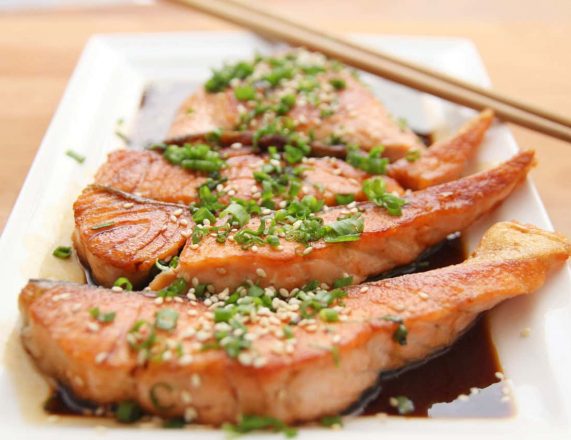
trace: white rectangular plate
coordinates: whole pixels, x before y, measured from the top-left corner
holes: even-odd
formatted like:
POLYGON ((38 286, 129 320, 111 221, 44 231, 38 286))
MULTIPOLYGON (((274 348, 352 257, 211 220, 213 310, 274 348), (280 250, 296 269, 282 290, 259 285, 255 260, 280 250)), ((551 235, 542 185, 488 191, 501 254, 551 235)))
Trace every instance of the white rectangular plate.
MULTIPOLYGON (((245 33, 178 33, 159 34, 95 36, 88 44, 40 148, 0 242, 0 277, 4 287, 0 302, 0 339, 5 350, 0 369, 0 422, 3 438, 78 439, 99 438, 101 429, 94 429, 94 420, 64 420, 54 423, 41 412, 41 405, 47 394, 45 382, 34 370, 19 343, 18 294, 29 278, 70 276, 66 263, 53 258, 50 251, 57 245, 69 243, 72 221, 72 202, 110 151, 121 146, 121 140, 114 134, 116 121, 123 117, 127 131, 135 117, 146 85, 164 81, 190 81, 198 85, 208 77, 210 69, 225 61, 250 56, 256 51, 272 51, 273 44, 245 33), (79 165, 64 154, 69 148, 87 156, 86 163, 79 165)), ((347 421, 344 431, 332 431, 319 428, 303 428, 300 438, 405 438, 420 434, 427 438, 443 438, 540 435, 543 439, 571 435, 571 280, 568 266, 551 277, 540 293, 506 302, 491 313, 492 334, 515 401, 516 411, 512 418, 488 419, 357 418, 347 421), (532 330, 529 337, 521 339, 519 331, 528 327, 532 330)), ((490 84, 475 48, 469 41, 460 39, 356 36, 358 40, 484 86, 490 84)), ((365 74, 377 94, 396 115, 407 118, 413 127, 422 131, 450 132, 474 112, 365 74)), ((496 221, 516 219, 548 229, 552 226, 533 185, 529 180, 513 194, 502 207, 472 227, 468 233, 469 245, 472 249, 485 229, 496 221)), ((494 125, 474 162, 476 170, 506 159, 518 150, 506 126, 494 125)), ((107 429, 106 438, 120 439, 130 435, 145 439, 190 436, 200 439, 223 438, 222 432, 199 428, 192 431, 146 431, 112 425, 107 429)))

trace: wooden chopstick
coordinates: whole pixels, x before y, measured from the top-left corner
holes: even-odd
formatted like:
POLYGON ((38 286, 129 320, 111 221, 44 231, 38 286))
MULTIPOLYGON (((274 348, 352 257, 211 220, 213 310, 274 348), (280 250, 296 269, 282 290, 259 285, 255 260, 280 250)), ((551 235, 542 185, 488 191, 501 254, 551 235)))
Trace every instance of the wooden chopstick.
POLYGON ((235 0, 175 0, 200 10, 253 30, 259 33, 310 49, 316 50, 360 69, 404 85, 439 97, 452 102, 479 110, 486 108, 492 108, 498 116, 505 120, 566 141, 571 142, 571 120, 490 90, 484 89, 387 54, 324 32, 317 31, 288 19, 284 19, 273 14, 235 0))

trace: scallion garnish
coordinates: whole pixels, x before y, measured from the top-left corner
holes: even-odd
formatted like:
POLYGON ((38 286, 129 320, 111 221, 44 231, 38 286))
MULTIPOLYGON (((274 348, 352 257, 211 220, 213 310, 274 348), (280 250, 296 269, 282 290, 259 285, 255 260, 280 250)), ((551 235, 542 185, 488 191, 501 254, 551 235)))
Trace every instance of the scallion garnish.
POLYGON ((81 164, 85 161, 86 157, 72 150, 67 150, 65 153, 67 156, 73 159, 77 162, 81 164))
POLYGON ((52 255, 58 258, 63 259, 69 259, 72 253, 72 249, 71 247, 63 246, 58 246, 52 253, 52 255))
POLYGON ((290 427, 280 420, 275 418, 253 415, 242 415, 237 424, 224 424, 223 429, 228 432, 234 434, 242 434, 260 430, 270 430, 274 432, 282 432, 286 437, 291 438, 297 436, 297 429, 290 427))
POLYGON ((346 205, 352 203, 355 199, 355 195, 353 194, 336 194, 335 199, 336 197, 336 203, 339 205, 346 205))
POLYGON ((176 310, 168 308, 159 310, 156 314, 155 319, 155 327, 159 329, 166 330, 170 331, 176 328, 178 318, 179 314, 176 310))
POLYGON ((92 226, 91 228, 92 230, 96 230, 104 228, 111 226, 112 226, 116 223, 113 221, 107 221, 109 222, 105 222, 92 226))
POLYGON ((407 152, 405 156, 405 157, 408 162, 413 162, 417 161, 420 157, 421 155, 420 150, 416 149, 412 149, 408 151, 407 152))
POLYGON ((139 405, 136 402, 129 400, 123 401, 118 404, 115 412, 115 416, 117 420, 121 423, 132 423, 138 420, 143 416, 143 412, 139 405))
POLYGON ((344 79, 340 78, 331 78, 329 81, 330 84, 337 90, 342 90, 346 88, 346 83, 344 79))
POLYGON ((114 282, 113 286, 115 287, 119 287, 124 290, 128 291, 132 291, 133 290, 133 286, 129 279, 125 277, 120 277, 114 282))
POLYGON ((343 421, 341 416, 338 415, 334 416, 326 416, 321 418, 319 423, 323 426, 328 427, 332 427, 336 426, 341 427, 343 426, 343 421))
POLYGON ((187 282, 182 278, 176 278, 170 285, 156 293, 158 297, 167 298, 173 298, 179 296, 183 294, 187 291, 188 287, 187 282))
POLYGON ((385 181, 381 178, 371 178, 363 182, 363 191, 369 200, 386 209, 389 214, 393 216, 400 216, 402 213, 402 207, 406 204, 405 200, 391 193, 387 192, 385 181))
POLYGON ((94 307, 89 309, 89 313, 91 317, 99 322, 104 323, 109 323, 113 322, 116 316, 116 312, 115 311, 107 312, 102 312, 98 307, 94 307))
POLYGON ((407 345, 408 330, 404 323, 404 320, 400 317, 393 315, 386 315, 381 319, 398 324, 393 334, 393 340, 401 345, 407 345))
POLYGON ((398 396, 390 398, 389 402, 391 406, 395 407, 400 415, 405 415, 413 412, 415 409, 414 402, 413 404, 412 400, 405 396, 398 396))
POLYGON ((388 159, 381 156, 384 150, 384 146, 378 146, 373 148, 372 148, 370 152, 366 154, 355 147, 349 147, 347 154, 346 161, 354 167, 365 171, 370 174, 386 174, 386 170, 388 163, 388 159))
POLYGON ((225 165, 225 162, 217 151, 212 150, 210 146, 205 144, 186 144, 181 147, 174 145, 167 146, 163 153, 166 160, 173 164, 178 165, 186 169, 210 173, 221 170, 225 165))

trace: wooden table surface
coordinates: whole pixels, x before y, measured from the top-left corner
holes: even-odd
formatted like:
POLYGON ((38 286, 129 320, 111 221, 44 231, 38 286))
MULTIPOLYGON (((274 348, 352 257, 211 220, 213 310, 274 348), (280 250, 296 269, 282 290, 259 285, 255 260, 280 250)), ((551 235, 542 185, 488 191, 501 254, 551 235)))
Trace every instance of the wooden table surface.
MULTIPOLYGON (((496 89, 558 111, 571 116, 571 0, 502 0, 435 0, 428 2, 420 0, 259 0, 255 2, 330 31, 466 37, 475 41, 496 89)), ((93 33, 126 32, 144 32, 236 29, 226 23, 171 3, 140 0, 127 5, 74 9, 18 10, 0 13, 0 231, 4 225, 15 201, 34 156, 86 41, 93 33)), ((539 164, 532 174, 556 228, 571 237, 571 145, 516 127, 511 127, 520 146, 537 149, 539 164)))

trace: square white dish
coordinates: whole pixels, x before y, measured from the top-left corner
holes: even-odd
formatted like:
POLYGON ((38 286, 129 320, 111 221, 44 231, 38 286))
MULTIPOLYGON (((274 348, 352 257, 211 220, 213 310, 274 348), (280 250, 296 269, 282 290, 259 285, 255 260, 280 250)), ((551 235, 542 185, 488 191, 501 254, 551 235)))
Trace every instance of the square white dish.
MULTIPOLYGON (((266 52, 274 48, 273 44, 246 33, 192 33, 95 36, 88 43, 40 148, 0 241, 0 254, 4 259, 0 272, 6 290, 0 301, 0 339, 4 348, 0 372, 0 427, 6 438, 101 438, 93 420, 50 422, 40 409, 47 395, 47 386, 34 370, 19 344, 18 294, 29 278, 57 277, 64 272, 60 262, 54 262, 50 252, 56 245, 68 243, 72 220, 72 203, 110 151, 123 145, 115 133, 117 119, 124 119, 126 132, 136 116, 143 93, 148 84, 189 80, 197 86, 208 77, 210 68, 220 66, 223 61, 252 56, 255 51, 266 52), (70 148, 87 157, 81 166, 64 154, 70 148)), ((511 390, 516 409, 512 418, 486 419, 362 418, 348 420, 343 431, 334 431, 316 428, 300 429, 300 438, 404 438, 421 435, 430 438, 447 438, 493 436, 569 437, 571 433, 571 276, 568 266, 551 277, 539 293, 505 303, 490 314, 492 335, 506 376, 511 379, 511 390), (531 328, 530 337, 520 338, 520 332, 525 328, 531 328)), ((489 80, 473 44, 463 39, 356 36, 358 40, 484 86, 489 85, 489 80)), ((451 131, 472 115, 471 111, 365 74, 365 79, 393 113, 406 118, 414 128, 423 131, 451 131)), ((486 228, 497 221, 515 219, 549 229, 553 229, 533 184, 529 180, 497 210, 470 228, 467 234, 469 249, 473 248, 486 228)), ((474 169, 507 159, 517 151, 515 141, 505 126, 494 125, 474 162, 474 169)), ((199 439, 223 438, 223 433, 206 429, 149 431, 114 426, 106 430, 105 438, 124 438, 128 435, 144 438, 192 436, 199 439)))

